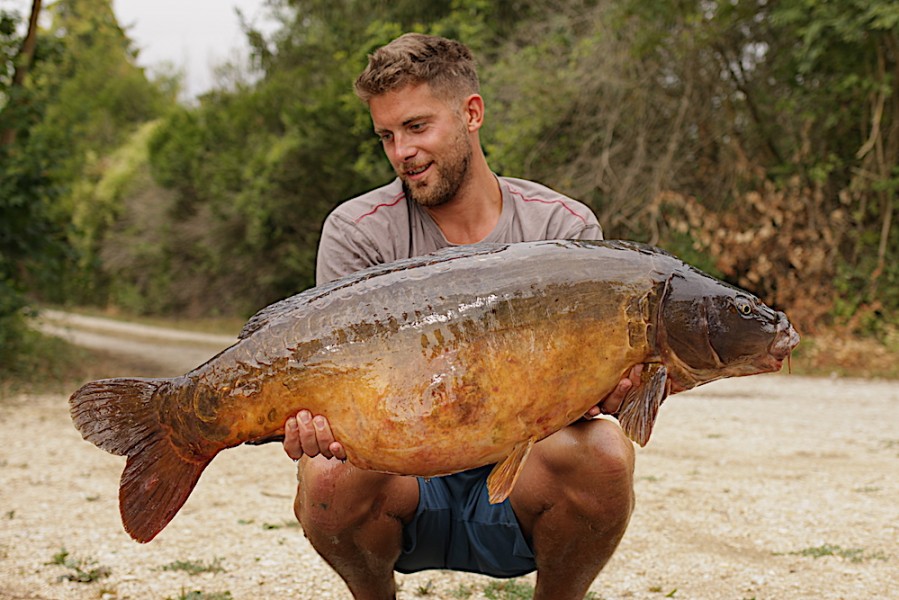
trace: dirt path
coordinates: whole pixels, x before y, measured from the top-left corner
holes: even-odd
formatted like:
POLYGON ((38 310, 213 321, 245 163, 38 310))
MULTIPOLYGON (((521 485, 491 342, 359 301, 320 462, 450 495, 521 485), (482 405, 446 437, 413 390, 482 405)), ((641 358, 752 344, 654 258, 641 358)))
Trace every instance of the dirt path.
MULTIPOLYGON (((593 586, 594 597, 605 599, 861 600, 899 598, 899 386, 892 382, 816 379, 774 374, 719 382, 676 396, 664 406, 652 442, 638 451, 635 516, 618 552, 593 586)), ((82 441, 68 419, 66 397, 23 395, 0 400, 0 599, 177 599, 197 589, 211 595, 228 591, 232 598, 346 599, 350 596, 305 540, 291 513, 295 468, 276 445, 230 450, 214 460, 180 514, 151 544, 139 545, 121 529, 117 507, 118 480, 124 461, 82 441), (71 581, 80 575, 91 582, 71 581)), ((230 339, 110 324, 103 319, 62 323, 60 314, 47 324, 79 343, 152 356, 143 374, 181 373, 228 345, 230 339)), ((526 598, 496 591, 496 579, 433 570, 401 578, 400 599, 526 598)), ((517 590, 534 581, 526 576, 515 586, 517 590)))

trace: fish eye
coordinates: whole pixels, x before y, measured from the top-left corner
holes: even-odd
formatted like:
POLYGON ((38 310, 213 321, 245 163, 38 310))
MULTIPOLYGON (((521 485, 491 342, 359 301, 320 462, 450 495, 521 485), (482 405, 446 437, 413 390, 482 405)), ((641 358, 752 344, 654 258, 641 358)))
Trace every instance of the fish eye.
POLYGON ((737 310, 740 314, 744 316, 748 316, 752 314, 753 310, 750 302, 743 298, 739 298, 736 302, 736 306, 737 310))

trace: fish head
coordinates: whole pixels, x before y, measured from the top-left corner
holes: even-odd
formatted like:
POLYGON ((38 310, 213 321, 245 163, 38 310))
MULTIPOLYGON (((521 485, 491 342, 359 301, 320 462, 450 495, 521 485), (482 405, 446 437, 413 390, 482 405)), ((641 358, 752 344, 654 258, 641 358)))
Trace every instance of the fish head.
POLYGON ((688 273, 676 273, 669 279, 662 309, 662 329, 669 354, 673 354, 678 368, 672 369, 672 383, 677 391, 722 378, 778 371, 799 342, 799 336, 785 314, 769 307, 751 293, 727 284, 695 270, 688 273))

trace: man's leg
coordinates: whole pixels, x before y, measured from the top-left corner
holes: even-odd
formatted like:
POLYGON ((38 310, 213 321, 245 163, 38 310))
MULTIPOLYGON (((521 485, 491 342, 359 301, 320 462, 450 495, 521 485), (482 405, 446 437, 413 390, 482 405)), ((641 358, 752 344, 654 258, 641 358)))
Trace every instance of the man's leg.
POLYGON ((537 582, 534 600, 583 599, 591 584, 613 554, 624 534, 634 505, 633 483, 634 461, 633 445, 623 434, 617 424, 603 419, 578 422, 554 434, 535 445, 511 496, 512 506, 526 536, 532 541, 537 567, 537 582))
POLYGON ((413 518, 418 504, 418 485, 416 479, 360 470, 336 460, 303 457, 299 464, 295 513, 312 545, 343 579, 356 600, 387 600, 395 598, 394 564, 402 551, 402 525, 413 518))

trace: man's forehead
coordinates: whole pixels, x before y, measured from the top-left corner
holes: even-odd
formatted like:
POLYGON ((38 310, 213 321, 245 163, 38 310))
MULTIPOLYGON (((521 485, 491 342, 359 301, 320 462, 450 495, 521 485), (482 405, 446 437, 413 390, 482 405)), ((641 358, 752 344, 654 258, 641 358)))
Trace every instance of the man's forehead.
POLYGON ((434 95, 428 84, 408 85, 408 86, 372 97, 369 102, 369 108, 374 125, 376 129, 390 128, 405 125, 415 120, 433 116, 442 110, 448 110, 447 105, 434 95))

